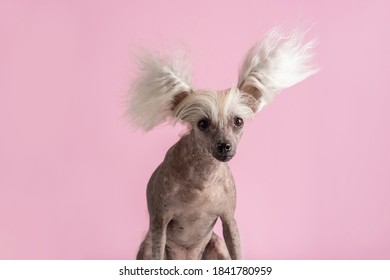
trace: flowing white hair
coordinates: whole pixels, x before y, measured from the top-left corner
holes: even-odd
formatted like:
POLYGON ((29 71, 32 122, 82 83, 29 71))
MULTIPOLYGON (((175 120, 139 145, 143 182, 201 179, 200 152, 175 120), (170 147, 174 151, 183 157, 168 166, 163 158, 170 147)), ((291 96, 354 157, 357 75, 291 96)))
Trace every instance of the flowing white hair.
POLYGON ((184 51, 177 51, 170 57, 164 56, 156 52, 147 52, 138 58, 139 75, 132 84, 130 98, 128 106, 128 112, 135 125, 147 131, 159 124, 173 117, 173 108, 188 94, 192 92, 190 69, 189 61, 184 51))
POLYGON ((269 31, 262 40, 253 46, 248 52, 244 60, 239 73, 238 88, 250 94, 260 102, 259 110, 269 103, 277 93, 284 89, 293 85, 316 73, 320 69, 311 67, 311 60, 313 56, 312 49, 315 44, 314 40, 305 43, 304 38, 307 32, 299 30, 298 28, 287 30, 280 27, 276 27, 269 31))
POLYGON ((303 42, 307 31, 301 31, 297 28, 288 30, 280 28, 274 28, 266 34, 263 40, 254 45, 248 52, 240 69, 237 88, 214 97, 210 96, 217 93, 213 91, 202 91, 194 93, 191 85, 190 64, 185 52, 177 51, 170 57, 164 56, 156 52, 148 52, 138 58, 139 73, 132 85, 130 99, 128 106, 128 112, 134 124, 146 131, 165 121, 170 120, 174 123, 180 120, 191 122, 195 116, 188 114, 203 111, 215 112, 225 103, 231 105, 223 107, 243 111, 243 105, 248 106, 245 110, 245 114, 249 119, 251 116, 246 109, 250 108, 254 114, 269 103, 278 92, 299 82, 319 71, 311 66, 312 51, 315 41, 303 42), (184 103, 178 106, 182 100, 184 103))

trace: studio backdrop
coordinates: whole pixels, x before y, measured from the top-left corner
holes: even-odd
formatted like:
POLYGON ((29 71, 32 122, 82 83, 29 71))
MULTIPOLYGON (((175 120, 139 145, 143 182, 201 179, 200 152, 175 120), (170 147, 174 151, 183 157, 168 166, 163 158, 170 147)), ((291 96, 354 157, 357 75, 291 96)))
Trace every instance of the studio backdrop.
POLYGON ((148 227, 148 218, 145 193, 147 181, 168 150, 186 129, 182 126, 163 125, 147 133, 136 130, 125 116, 125 97, 136 72, 133 55, 142 49, 168 50, 177 47, 185 48, 191 55, 195 88, 226 89, 236 84, 239 67, 247 50, 273 26, 302 24, 310 27, 307 38, 317 38, 314 62, 321 69, 317 74, 283 92, 252 121, 248 122, 236 155, 230 164, 237 186, 237 206, 236 215, 245 259, 390 259, 390 88, 389 84, 390 46, 389 1, 304 0, 294 1, 86 1, 0 1, 0 259, 133 259, 148 227))

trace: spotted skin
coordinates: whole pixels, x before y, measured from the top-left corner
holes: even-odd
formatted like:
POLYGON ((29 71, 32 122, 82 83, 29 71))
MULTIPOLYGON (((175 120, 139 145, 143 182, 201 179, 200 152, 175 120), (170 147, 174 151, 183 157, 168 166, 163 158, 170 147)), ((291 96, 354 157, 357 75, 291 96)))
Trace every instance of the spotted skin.
POLYGON ((227 163, 216 159, 201 146, 197 142, 194 129, 188 134, 182 137, 167 153, 164 160, 155 171, 151 177, 147 187, 147 199, 150 218, 150 225, 149 230, 139 249, 136 259, 241 259, 239 235, 234 215, 236 203, 236 194, 234 181, 231 172, 227 163), (212 230, 218 218, 222 220, 224 240, 217 236, 212 230))

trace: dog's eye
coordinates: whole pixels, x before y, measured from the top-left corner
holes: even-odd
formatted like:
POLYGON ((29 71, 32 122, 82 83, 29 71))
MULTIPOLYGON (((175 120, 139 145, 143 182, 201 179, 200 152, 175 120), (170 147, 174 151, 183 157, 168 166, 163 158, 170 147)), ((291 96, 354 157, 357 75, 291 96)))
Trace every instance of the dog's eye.
POLYGON ((207 130, 209 128, 210 124, 210 123, 209 119, 203 119, 199 121, 198 124, 197 123, 199 129, 203 131, 207 130))
POLYGON ((243 119, 239 117, 235 117, 234 119, 234 123, 237 127, 241 127, 244 123, 243 119))

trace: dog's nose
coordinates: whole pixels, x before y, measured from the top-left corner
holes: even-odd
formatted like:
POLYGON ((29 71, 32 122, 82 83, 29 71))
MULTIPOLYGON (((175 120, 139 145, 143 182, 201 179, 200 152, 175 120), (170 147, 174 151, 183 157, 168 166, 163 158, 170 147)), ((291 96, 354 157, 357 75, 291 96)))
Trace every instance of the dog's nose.
POLYGON ((217 151, 222 154, 223 154, 227 153, 231 151, 232 147, 230 143, 217 143, 217 151))

